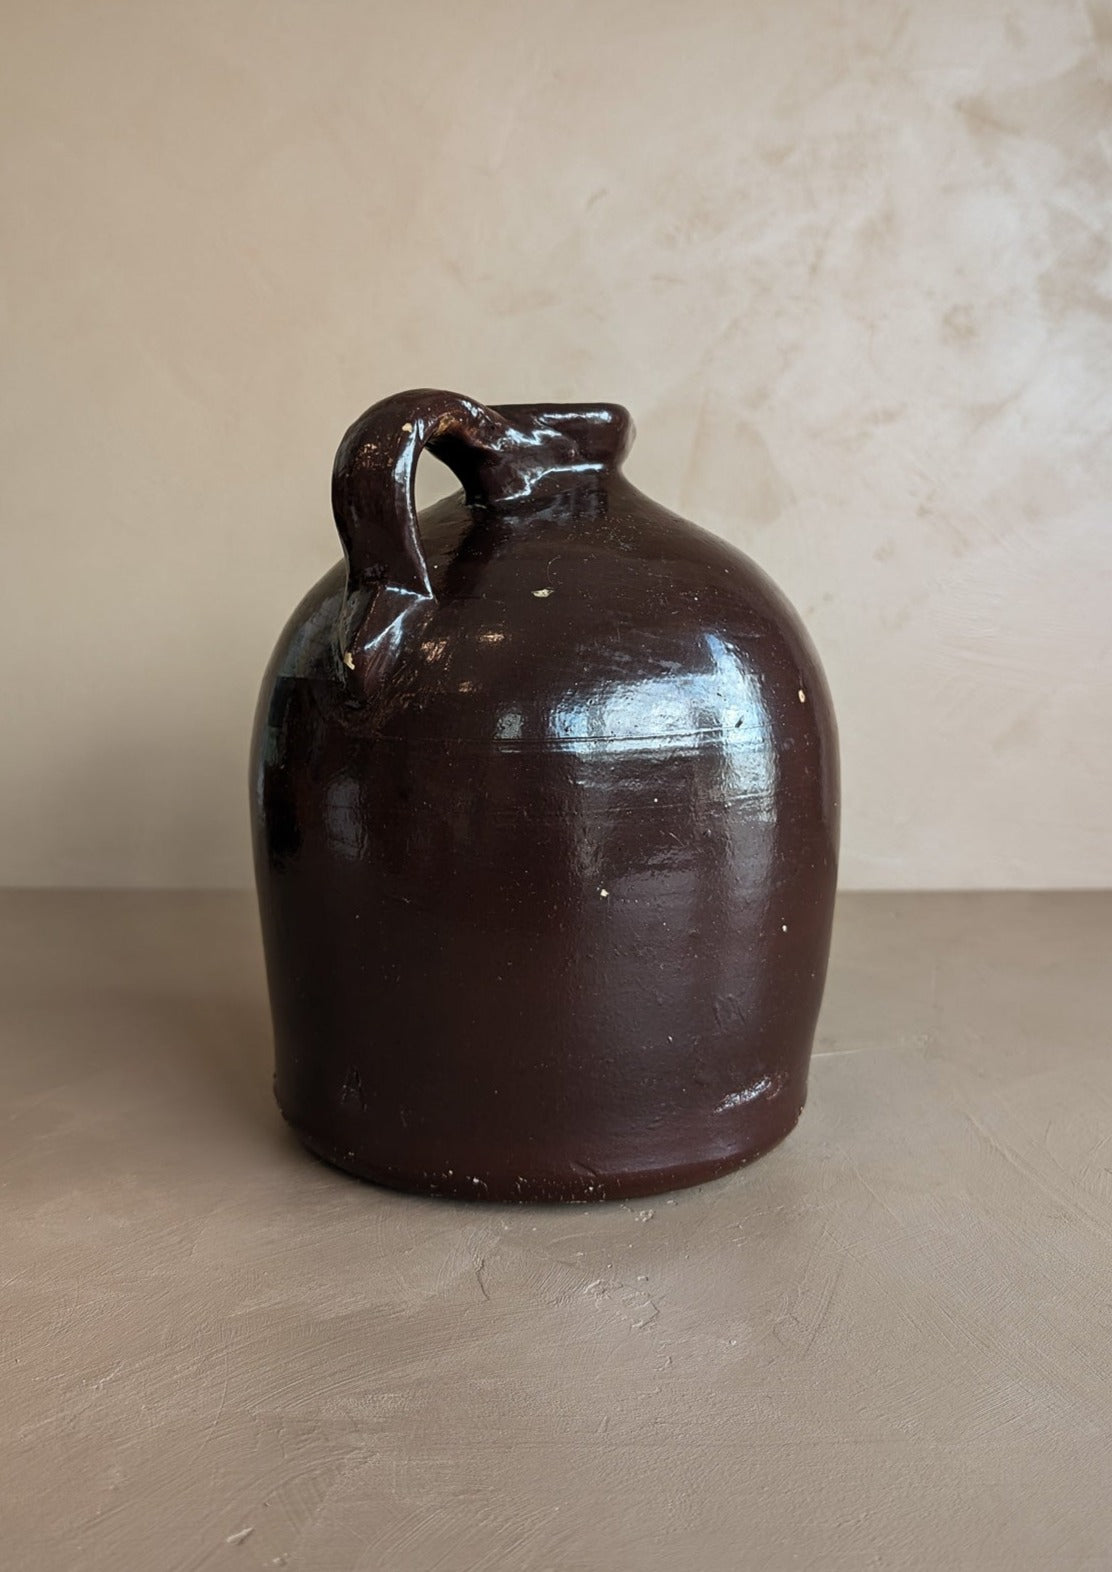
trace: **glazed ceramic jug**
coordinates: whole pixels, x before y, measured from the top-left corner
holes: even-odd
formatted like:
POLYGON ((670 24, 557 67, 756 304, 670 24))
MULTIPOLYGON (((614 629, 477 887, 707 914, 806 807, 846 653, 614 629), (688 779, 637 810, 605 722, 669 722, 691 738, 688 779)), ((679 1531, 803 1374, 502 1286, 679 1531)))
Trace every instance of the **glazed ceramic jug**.
POLYGON ((276 1044, 276 1094, 283 1113, 306 1146, 338 1167, 387 1185, 450 1198, 581 1201, 650 1194, 720 1176, 766 1151, 790 1132, 801 1112, 827 960, 836 874, 838 753, 830 700, 815 654, 793 610, 745 555, 643 496, 621 473, 633 426, 619 405, 485 406, 450 392, 417 390, 375 404, 343 437, 334 468, 333 507, 345 558, 308 593, 284 630, 264 681, 253 744, 252 783, 257 877, 276 1044), (413 471, 425 447, 452 468, 463 490, 416 516, 413 471))

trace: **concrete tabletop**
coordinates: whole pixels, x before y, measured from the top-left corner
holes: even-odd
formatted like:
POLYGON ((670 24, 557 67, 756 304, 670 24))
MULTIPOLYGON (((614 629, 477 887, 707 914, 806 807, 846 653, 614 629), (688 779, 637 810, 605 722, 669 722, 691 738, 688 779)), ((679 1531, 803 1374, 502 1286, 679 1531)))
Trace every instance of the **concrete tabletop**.
POLYGON ((1112 1567, 1112 895, 844 897, 806 1115, 788 1143, 744 1172, 706 1187, 640 1203, 548 1209, 421 1201, 351 1181, 300 1152, 271 1104, 268 1026, 252 900, 242 894, 20 894, 0 900, 0 1238, 0 1564, 10 1572, 198 1572, 286 1567, 320 1572, 672 1572, 747 1569, 1102 1569, 1112 1567))

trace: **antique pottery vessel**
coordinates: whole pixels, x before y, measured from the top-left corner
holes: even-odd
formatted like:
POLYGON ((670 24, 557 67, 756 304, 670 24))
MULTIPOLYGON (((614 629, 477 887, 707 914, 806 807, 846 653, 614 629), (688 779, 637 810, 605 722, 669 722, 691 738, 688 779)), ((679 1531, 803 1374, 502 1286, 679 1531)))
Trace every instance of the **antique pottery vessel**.
POLYGON ((779 1143, 799 1119, 828 956, 837 856, 837 743, 829 695, 814 652, 795 614, 765 576, 740 552, 646 498, 621 474, 632 422, 619 405, 485 406, 451 393, 417 390, 376 404, 346 433, 336 458, 332 500, 345 558, 303 599, 282 635, 264 681, 253 740, 252 783, 257 878, 276 1043, 278 1104, 304 1144, 335 1165, 380 1183, 429 1194, 480 1199, 586 1201, 653 1193, 722 1175, 779 1143), (413 469, 426 446, 456 473, 463 490, 416 516, 413 469))

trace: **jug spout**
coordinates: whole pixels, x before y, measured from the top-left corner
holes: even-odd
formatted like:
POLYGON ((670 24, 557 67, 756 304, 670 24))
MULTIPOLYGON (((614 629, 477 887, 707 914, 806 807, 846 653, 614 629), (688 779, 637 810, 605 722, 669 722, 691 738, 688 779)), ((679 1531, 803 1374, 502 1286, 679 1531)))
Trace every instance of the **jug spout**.
POLYGON ((635 433, 633 422, 628 410, 617 403, 598 404, 525 404, 496 406, 497 411, 506 418, 512 428, 524 436, 526 449, 531 445, 533 432, 537 434, 543 446, 545 438, 563 438, 574 448, 573 467, 581 470, 616 468, 628 453, 635 433))

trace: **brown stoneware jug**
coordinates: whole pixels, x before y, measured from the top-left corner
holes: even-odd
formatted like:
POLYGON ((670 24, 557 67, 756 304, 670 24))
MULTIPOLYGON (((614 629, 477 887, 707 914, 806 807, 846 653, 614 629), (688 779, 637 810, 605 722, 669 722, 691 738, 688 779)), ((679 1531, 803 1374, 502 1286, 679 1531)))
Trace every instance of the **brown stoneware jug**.
POLYGON ((414 390, 376 404, 343 437, 334 467, 333 506, 345 557, 302 601, 282 635, 263 684, 252 752, 256 870, 276 1040, 278 1104, 304 1144, 333 1164, 379 1183, 446 1197, 579 1202, 648 1194, 717 1177, 767 1151, 794 1127, 804 1104, 811 1047, 827 961, 836 873, 838 752, 829 695, 814 652, 795 614, 763 574, 734 548, 647 499, 621 474, 632 422, 619 405, 485 406, 449 392, 414 390), (453 470, 463 490, 416 516, 413 470, 426 447, 453 470))

